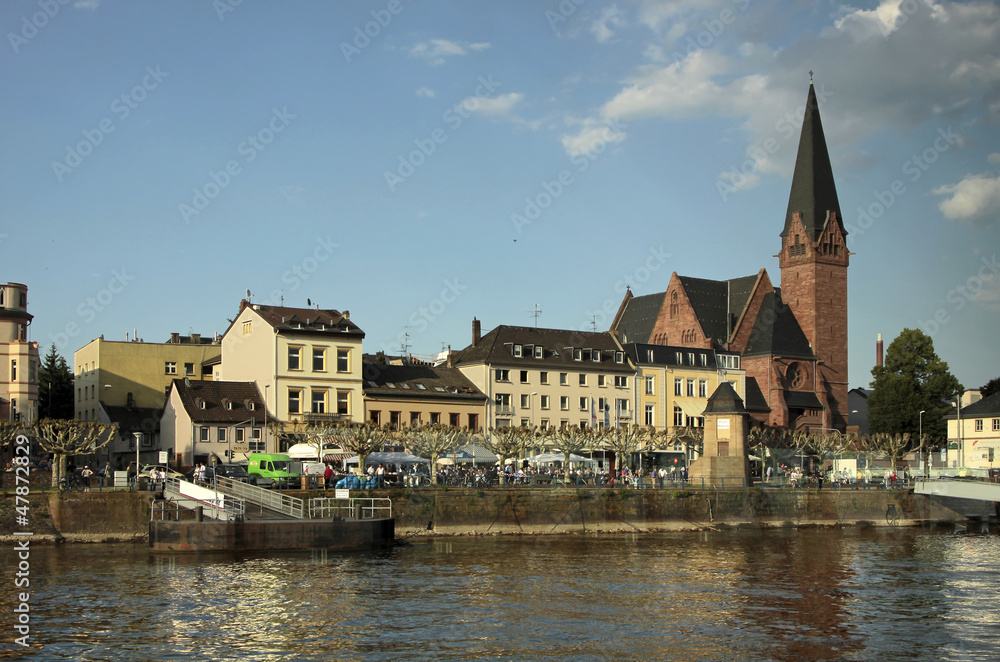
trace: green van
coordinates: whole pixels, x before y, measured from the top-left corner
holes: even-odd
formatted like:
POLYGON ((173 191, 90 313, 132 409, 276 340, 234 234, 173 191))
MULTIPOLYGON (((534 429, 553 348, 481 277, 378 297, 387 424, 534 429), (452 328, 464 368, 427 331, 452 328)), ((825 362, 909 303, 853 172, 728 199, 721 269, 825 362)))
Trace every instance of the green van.
POLYGON ((300 479, 301 463, 292 461, 290 455, 284 454, 251 453, 248 459, 247 472, 256 480, 256 484, 260 486, 272 486, 277 484, 281 487, 295 487, 300 479))

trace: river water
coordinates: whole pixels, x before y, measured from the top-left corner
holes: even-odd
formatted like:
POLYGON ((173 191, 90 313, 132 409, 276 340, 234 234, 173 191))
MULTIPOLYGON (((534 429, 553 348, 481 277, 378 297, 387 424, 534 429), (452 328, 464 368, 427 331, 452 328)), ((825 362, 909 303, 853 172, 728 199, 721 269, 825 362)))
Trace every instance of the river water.
MULTIPOLYGON (((1000 541, 995 530, 957 531, 883 528, 476 538, 463 537, 414 542, 376 553, 303 553, 177 556, 149 554, 146 549, 123 545, 32 546, 30 554, 30 650, 14 646, 15 573, 5 571, 7 589, 0 598, 4 619, 0 658, 43 660, 498 660, 994 660, 1000 657, 1000 541)), ((17 565, 10 544, 1 558, 9 571, 17 565)))

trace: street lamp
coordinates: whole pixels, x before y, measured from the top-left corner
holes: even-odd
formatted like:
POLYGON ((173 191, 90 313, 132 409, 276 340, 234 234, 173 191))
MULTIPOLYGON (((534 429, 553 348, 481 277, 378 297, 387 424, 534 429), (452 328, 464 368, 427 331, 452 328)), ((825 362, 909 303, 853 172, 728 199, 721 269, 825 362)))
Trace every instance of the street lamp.
POLYGON ((923 448, 924 450, 924 439, 922 433, 922 416, 925 412, 925 410, 920 410, 918 418, 918 432, 920 440, 920 459, 924 470, 923 472, 925 479, 929 474, 927 463, 925 462, 923 448))
POLYGON ((142 432, 134 432, 136 451, 136 457, 135 474, 136 486, 138 486, 138 481, 140 469, 139 454, 140 444, 142 436, 142 432))

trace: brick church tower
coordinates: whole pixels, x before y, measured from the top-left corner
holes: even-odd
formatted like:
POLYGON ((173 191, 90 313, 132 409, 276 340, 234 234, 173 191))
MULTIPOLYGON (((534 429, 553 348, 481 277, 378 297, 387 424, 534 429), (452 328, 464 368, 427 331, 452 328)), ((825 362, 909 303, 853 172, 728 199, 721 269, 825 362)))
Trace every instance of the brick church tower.
POLYGON ((846 426, 848 389, 847 358, 847 273, 849 258, 844 227, 814 87, 811 80, 784 226, 781 233, 782 245, 779 256, 781 301, 790 308, 819 361, 815 375, 804 375, 828 408, 830 420, 824 421, 824 426, 844 430, 846 426))

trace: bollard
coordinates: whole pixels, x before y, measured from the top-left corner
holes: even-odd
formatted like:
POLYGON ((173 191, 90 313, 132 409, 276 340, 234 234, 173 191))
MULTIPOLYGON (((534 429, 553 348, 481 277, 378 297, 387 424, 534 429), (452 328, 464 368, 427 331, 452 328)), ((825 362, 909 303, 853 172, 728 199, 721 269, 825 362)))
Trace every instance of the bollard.
POLYGON ((358 503, 354 507, 354 515, 355 519, 359 520, 363 518, 362 504, 358 503))
POLYGON ((195 511, 195 522, 203 522, 203 506, 196 506, 195 511))

